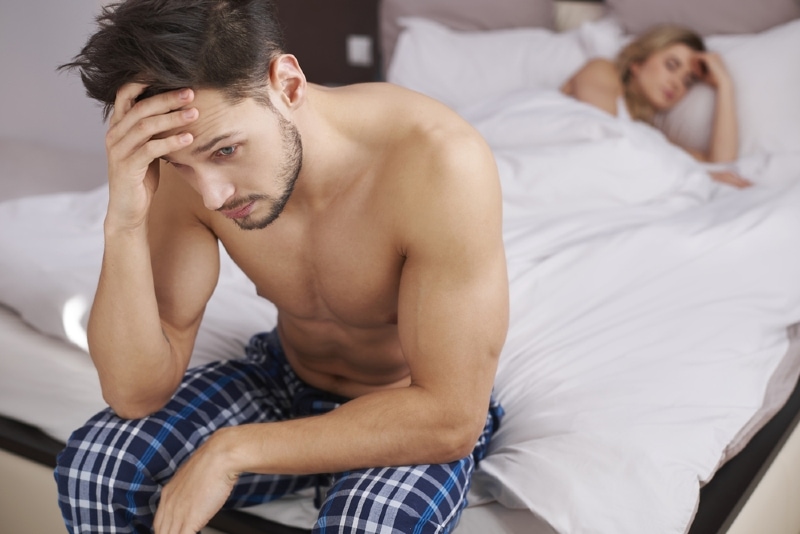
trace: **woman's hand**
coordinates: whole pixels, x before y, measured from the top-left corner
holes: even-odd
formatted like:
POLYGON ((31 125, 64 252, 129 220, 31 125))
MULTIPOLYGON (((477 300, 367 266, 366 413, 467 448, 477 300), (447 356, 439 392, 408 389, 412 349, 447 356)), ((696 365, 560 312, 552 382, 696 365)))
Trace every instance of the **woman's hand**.
POLYGON ((746 179, 731 171, 711 171, 709 173, 712 179, 719 182, 739 188, 744 188, 752 186, 754 184, 746 179))
POLYGON ((731 82, 729 73, 720 55, 714 52, 701 52, 697 54, 696 59, 698 66, 699 80, 717 89, 721 86, 725 85, 729 86, 731 82))
POLYGON ((198 118, 198 111, 194 108, 184 108, 195 98, 191 88, 167 92, 137 101, 147 85, 132 83, 125 85, 118 91, 106 138, 106 148, 108 160, 109 206, 106 222, 116 228, 133 228, 141 226, 146 220, 151 200, 158 185, 159 175, 159 158, 191 144, 193 136, 181 130, 198 118), (166 135, 173 130, 177 133, 166 135))

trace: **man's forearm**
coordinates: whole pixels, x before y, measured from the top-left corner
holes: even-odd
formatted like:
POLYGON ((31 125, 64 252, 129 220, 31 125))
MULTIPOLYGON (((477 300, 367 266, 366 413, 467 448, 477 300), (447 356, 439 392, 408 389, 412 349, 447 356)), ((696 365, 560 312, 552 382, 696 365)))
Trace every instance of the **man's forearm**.
POLYGON ((98 370, 105 400, 123 417, 140 417, 164 404, 173 392, 182 373, 178 371, 175 359, 171 357, 170 345, 163 332, 155 295, 146 228, 131 230, 117 230, 106 227, 105 248, 101 273, 88 325, 88 337, 90 353, 98 370))
POLYGON ((246 425, 221 429, 209 442, 209 453, 223 456, 231 474, 250 472, 276 474, 306 474, 334 472, 370 467, 446 463, 462 458, 470 454, 484 425, 488 403, 477 402, 470 408, 451 402, 444 402, 422 388, 411 387, 387 390, 357 398, 324 415, 281 422, 246 425))

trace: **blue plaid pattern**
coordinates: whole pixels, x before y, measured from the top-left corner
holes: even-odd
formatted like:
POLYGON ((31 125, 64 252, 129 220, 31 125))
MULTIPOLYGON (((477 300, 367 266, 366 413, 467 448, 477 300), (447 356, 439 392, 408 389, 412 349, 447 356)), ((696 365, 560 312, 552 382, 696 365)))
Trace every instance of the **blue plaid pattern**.
MULTIPOLYGON (((298 378, 286 360, 276 332, 255 335, 247 346, 245 358, 214 363, 191 369, 171 401, 161 411, 140 420, 121 420, 109 408, 93 417, 84 427, 74 432, 58 459, 55 475, 59 491, 59 503, 69 533, 150 533, 162 486, 167 482, 178 467, 218 428, 239 424, 285 420, 294 417, 326 413, 348 400, 313 388, 298 378)), ((383 534, 446 533, 454 528, 465 505, 471 476, 477 462, 485 456, 489 441, 504 414, 502 408, 492 399, 485 427, 471 455, 451 464, 364 469, 330 475, 301 476, 242 474, 233 490, 225 508, 239 508, 267 502, 308 487, 318 487, 325 480, 332 484, 323 503, 313 532, 379 533, 383 534)))

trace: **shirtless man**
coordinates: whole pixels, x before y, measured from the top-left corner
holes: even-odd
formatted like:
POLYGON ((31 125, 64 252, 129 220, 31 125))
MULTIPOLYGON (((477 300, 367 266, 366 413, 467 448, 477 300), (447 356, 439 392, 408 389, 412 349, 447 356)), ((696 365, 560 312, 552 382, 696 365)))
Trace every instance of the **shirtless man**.
POLYGON ((88 93, 112 110, 107 137, 110 200, 105 225, 105 254, 89 326, 90 351, 109 407, 73 434, 55 469, 62 510, 70 532, 118 532, 197 533, 223 506, 244 506, 268 501, 305 487, 321 486, 319 474, 331 474, 331 487, 321 505, 315 532, 449 532, 458 521, 475 464, 482 456, 503 412, 490 395, 508 320, 508 285, 501 230, 501 196, 496 168, 489 148, 472 128, 440 103, 386 83, 326 88, 307 83, 295 56, 285 54, 269 0, 128 0, 103 12, 100 28, 69 67, 80 70, 88 93), (186 370, 203 313, 219 276, 218 240, 279 313, 276 331, 253 336, 244 358, 186 370))

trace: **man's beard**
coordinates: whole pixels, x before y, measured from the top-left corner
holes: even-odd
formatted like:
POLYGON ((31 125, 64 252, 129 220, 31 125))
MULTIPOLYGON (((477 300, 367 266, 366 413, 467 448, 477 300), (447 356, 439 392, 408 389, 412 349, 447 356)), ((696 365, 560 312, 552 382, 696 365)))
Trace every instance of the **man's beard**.
POLYGON ((292 193, 302 167, 302 160, 303 150, 301 137, 296 127, 278 112, 274 110, 278 118, 281 132, 283 155, 283 163, 279 172, 278 180, 283 183, 285 188, 283 194, 277 199, 264 195, 257 194, 238 199, 232 204, 224 206, 219 209, 231 210, 254 202, 270 204, 271 208, 267 214, 260 218, 255 218, 251 215, 238 219, 233 219, 240 229, 247 230, 256 230, 265 228, 277 219, 284 209, 292 193))

